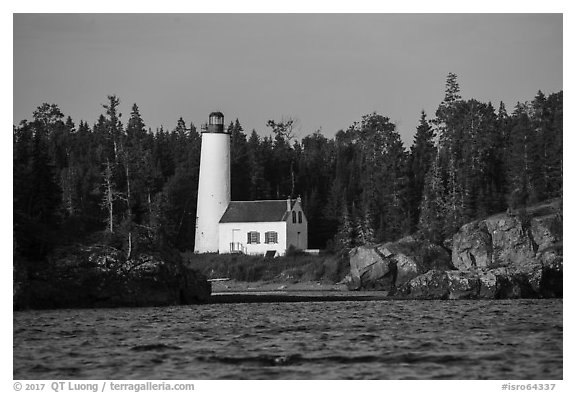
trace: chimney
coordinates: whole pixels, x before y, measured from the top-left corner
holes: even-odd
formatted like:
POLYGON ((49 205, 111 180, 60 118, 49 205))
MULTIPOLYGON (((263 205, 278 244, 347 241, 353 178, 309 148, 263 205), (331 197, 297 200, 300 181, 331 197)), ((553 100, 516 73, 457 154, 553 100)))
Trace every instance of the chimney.
POLYGON ((289 197, 287 200, 287 211, 290 211, 291 209, 291 200, 289 197))

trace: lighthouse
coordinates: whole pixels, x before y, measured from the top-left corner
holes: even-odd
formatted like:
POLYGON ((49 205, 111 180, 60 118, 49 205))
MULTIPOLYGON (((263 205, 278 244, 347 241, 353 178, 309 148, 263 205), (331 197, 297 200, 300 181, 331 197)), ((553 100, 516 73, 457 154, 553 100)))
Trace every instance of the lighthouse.
POLYGON ((198 189, 195 242, 195 253, 202 253, 218 252, 219 242, 218 224, 230 202, 231 196, 230 173, 230 134, 224 130, 224 115, 220 112, 212 112, 209 116, 208 125, 202 128, 200 167, 198 189))

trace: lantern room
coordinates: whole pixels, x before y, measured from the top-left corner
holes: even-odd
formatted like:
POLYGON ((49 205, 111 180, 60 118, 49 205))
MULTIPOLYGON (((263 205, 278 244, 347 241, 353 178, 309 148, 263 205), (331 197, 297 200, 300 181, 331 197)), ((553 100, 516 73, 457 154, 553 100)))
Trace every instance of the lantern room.
POLYGON ((207 126, 203 127, 202 132, 213 133, 225 133, 224 128, 224 116, 220 111, 210 113, 209 117, 209 121, 207 126))

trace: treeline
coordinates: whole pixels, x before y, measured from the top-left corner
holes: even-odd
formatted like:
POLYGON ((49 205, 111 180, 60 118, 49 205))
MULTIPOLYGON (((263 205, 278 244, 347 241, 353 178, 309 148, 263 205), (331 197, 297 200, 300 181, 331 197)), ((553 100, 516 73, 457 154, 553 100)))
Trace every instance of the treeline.
MULTIPOLYGON (((277 199, 300 196, 309 221, 309 247, 338 249, 366 243, 395 239, 419 230, 433 241, 440 242, 465 222, 488 214, 562 195, 562 92, 544 96, 540 91, 531 102, 517 105, 510 115, 501 103, 497 111, 491 104, 461 98, 455 74, 448 74, 445 97, 431 120, 423 112, 411 147, 407 150, 390 118, 375 113, 369 114, 329 139, 317 131, 297 141, 294 137, 292 120, 268 121, 269 135, 262 137, 254 130, 248 135, 238 120, 230 123, 231 147, 232 200, 277 199)), ((175 247, 182 251, 193 249, 201 137, 195 126, 180 118, 172 131, 148 129, 135 103, 125 124, 121 119, 118 96, 110 96, 98 120, 92 127, 82 120, 77 125, 54 104, 44 104, 35 111, 31 121, 23 121, 13 129, 14 217, 15 251, 29 260, 40 261, 57 245, 93 238, 113 243, 129 256, 147 247, 175 247)))

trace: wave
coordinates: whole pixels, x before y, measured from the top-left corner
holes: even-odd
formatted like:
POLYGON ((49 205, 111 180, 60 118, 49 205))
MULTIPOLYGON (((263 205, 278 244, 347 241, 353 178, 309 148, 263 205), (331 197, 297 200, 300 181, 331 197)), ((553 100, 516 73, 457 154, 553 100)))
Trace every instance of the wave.
POLYGON ((466 362, 475 362, 479 360, 503 360, 508 354, 504 352, 492 352, 480 354, 458 353, 441 353, 410 352, 399 354, 394 353, 375 355, 361 355, 351 356, 335 355, 315 357, 307 357, 300 354, 278 355, 272 355, 264 354, 252 356, 218 356, 198 357, 197 360, 202 361, 215 362, 227 364, 262 366, 288 366, 304 364, 318 364, 322 363, 343 364, 371 363, 392 364, 400 364, 427 363, 444 364, 466 362))
POLYGON ((179 350, 182 348, 177 346, 159 343, 157 344, 152 344, 138 345, 131 348, 132 351, 156 351, 175 350, 179 350))

